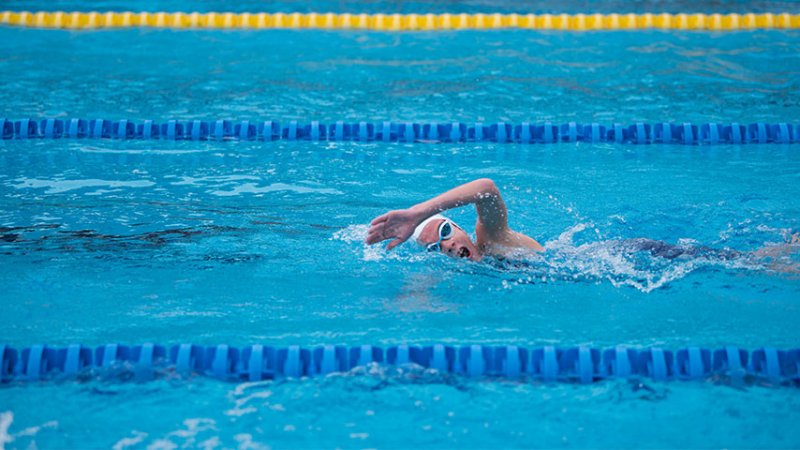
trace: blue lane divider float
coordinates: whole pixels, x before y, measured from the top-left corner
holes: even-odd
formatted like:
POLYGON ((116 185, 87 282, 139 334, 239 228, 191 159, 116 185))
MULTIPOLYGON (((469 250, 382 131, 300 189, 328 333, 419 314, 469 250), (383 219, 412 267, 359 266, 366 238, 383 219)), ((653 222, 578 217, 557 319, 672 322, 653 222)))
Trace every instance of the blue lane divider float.
POLYGON ((688 123, 646 123, 601 125, 596 123, 586 124, 571 122, 566 124, 530 123, 513 124, 504 122, 488 124, 479 123, 351 122, 338 121, 326 124, 316 121, 307 123, 266 121, 194 120, 185 121, 169 120, 165 122, 93 119, 26 119, 16 120, 0 119, 0 136, 4 139, 76 139, 83 138, 106 139, 150 139, 203 141, 244 140, 274 141, 281 140, 383 142, 488 142, 511 143, 604 142, 636 144, 670 144, 697 145, 769 143, 787 144, 800 142, 800 124, 780 123, 725 124, 717 123, 692 124, 688 123))
POLYGON ((134 345, 108 344, 93 348, 75 344, 64 348, 36 345, 19 350, 0 344, 0 381, 5 382, 71 378, 75 376, 124 369, 140 382, 155 378, 160 371, 172 371, 181 376, 208 376, 231 381, 253 381, 281 378, 299 378, 346 372, 358 367, 374 364, 401 366, 412 364, 443 373, 474 377, 524 378, 549 382, 567 382, 590 383, 609 378, 650 378, 658 381, 681 380, 702 380, 711 377, 726 377, 732 379, 758 379, 780 384, 800 384, 800 349, 783 350, 767 347, 750 352, 733 346, 713 350, 691 347, 674 350, 655 348, 634 349, 622 346, 606 349, 597 349, 583 346, 570 348, 466 345, 462 346, 431 345, 427 346, 401 345, 384 348, 368 345, 350 347, 330 345, 307 348, 298 346, 278 347, 262 345, 251 345, 239 348, 227 345, 205 346, 182 344, 168 346, 153 344, 134 345))

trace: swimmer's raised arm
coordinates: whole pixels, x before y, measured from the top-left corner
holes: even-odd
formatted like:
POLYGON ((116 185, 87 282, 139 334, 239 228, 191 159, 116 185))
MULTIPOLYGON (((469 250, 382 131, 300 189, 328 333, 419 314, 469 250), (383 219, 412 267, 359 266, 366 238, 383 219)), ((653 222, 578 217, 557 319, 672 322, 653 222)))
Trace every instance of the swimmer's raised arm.
POLYGON ((483 227, 484 231, 492 235, 497 235, 508 230, 507 210, 499 190, 493 181, 488 178, 482 178, 467 183, 452 189, 438 196, 414 206, 410 209, 416 209, 420 211, 423 219, 437 213, 469 204, 475 204, 478 215, 477 227, 483 227))
POLYGON ((393 239, 386 248, 391 249, 407 240, 413 233, 415 228, 427 218, 437 213, 474 203, 478 213, 478 220, 476 232, 491 239, 497 238, 499 240, 510 232, 507 221, 507 209, 498 189, 494 182, 487 178, 475 180, 452 189, 433 198, 403 210, 390 211, 372 220, 366 241, 370 245, 384 240, 393 239))

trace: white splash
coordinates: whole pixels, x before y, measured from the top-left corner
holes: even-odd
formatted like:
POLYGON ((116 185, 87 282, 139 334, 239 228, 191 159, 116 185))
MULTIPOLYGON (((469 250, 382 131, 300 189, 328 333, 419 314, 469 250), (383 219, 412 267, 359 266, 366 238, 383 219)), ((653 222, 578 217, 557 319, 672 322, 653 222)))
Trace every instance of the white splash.
MULTIPOLYGON (((650 254, 647 250, 638 250, 621 245, 624 240, 601 240, 602 233, 590 222, 580 222, 565 230, 555 239, 544 244, 545 253, 532 255, 528 252, 510 255, 501 265, 502 273, 507 273, 513 278, 503 280, 502 288, 511 288, 517 284, 527 284, 532 282, 569 281, 607 282, 618 288, 631 287, 645 293, 651 292, 683 278, 695 271, 713 267, 726 269, 760 270, 764 267, 747 254, 740 258, 716 258, 711 255, 698 254, 686 257, 667 258, 650 254), (586 231, 594 241, 575 245, 576 235, 586 231)), ((390 259, 411 262, 427 260, 425 253, 403 251, 401 247, 393 251, 386 251, 382 245, 367 246, 364 241, 370 227, 366 225, 351 225, 334 233, 331 239, 351 244, 362 261, 377 261, 390 259)), ((688 249, 701 245, 695 239, 683 238, 677 241, 676 249, 688 249)))
MULTIPOLYGON (((576 234, 591 227, 591 224, 577 224, 564 232, 556 239, 545 244, 546 254, 533 266, 538 271, 543 271, 548 278, 557 279, 568 278, 590 280, 606 280, 616 287, 630 286, 646 294, 687 276, 698 269, 710 267, 721 267, 729 269, 752 269, 757 267, 747 257, 737 260, 706 257, 701 255, 688 258, 677 258, 671 259, 650 255, 647 251, 631 252, 619 248, 619 241, 607 240, 575 245, 573 241, 576 234)), ((695 239, 679 239, 677 247, 691 247, 699 244, 695 239)))
POLYGON ((366 261, 376 261, 388 259, 395 260, 399 260, 408 259, 399 248, 389 251, 385 249, 386 242, 375 244, 370 246, 365 243, 369 228, 369 225, 356 224, 358 225, 351 225, 334 233, 331 239, 357 245, 357 250, 361 255, 361 260, 366 261))

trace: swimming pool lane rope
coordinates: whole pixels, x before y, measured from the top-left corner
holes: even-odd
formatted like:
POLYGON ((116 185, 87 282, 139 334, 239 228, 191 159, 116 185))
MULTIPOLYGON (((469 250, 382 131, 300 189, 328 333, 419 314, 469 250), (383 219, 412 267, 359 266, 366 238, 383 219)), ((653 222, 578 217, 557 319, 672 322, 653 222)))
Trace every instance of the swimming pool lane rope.
POLYGON ((0 24, 28 27, 74 29, 143 27, 167 28, 264 29, 276 28, 299 29, 346 29, 392 31, 435 30, 475 30, 509 28, 539 30, 556 30, 571 31, 656 29, 725 31, 763 29, 800 29, 800 14, 777 13, 687 14, 652 13, 638 14, 449 14, 361 14, 339 13, 242 13, 220 12, 199 13, 173 12, 123 12, 1 11, 0 24))
POLYGON ((20 351, 0 344, 0 382, 63 379, 124 372, 141 381, 157 377, 159 373, 176 373, 182 376, 208 376, 231 381, 255 381, 267 379, 309 377, 348 372, 355 368, 375 364, 400 367, 414 365, 426 369, 435 369, 436 373, 478 377, 590 383, 609 378, 648 378, 658 381, 681 380, 701 380, 716 378, 763 380, 773 383, 800 384, 800 349, 780 350, 768 347, 750 351, 731 346, 719 349, 688 347, 673 351, 660 348, 633 349, 621 346, 605 349, 597 349, 584 346, 570 348, 466 345, 462 346, 433 345, 427 346, 401 345, 384 348, 368 345, 350 347, 329 345, 313 347, 252 345, 239 348, 227 345, 205 346, 182 344, 167 346, 154 344, 134 345, 108 344, 93 348, 76 344, 58 348, 35 344, 20 351))
POLYGON ((169 120, 165 122, 74 118, 70 119, 26 119, 16 120, 0 119, 0 139, 113 139, 219 141, 230 140, 287 141, 338 141, 424 143, 444 142, 449 143, 476 142, 519 143, 598 142, 637 144, 651 144, 655 143, 692 145, 739 144, 787 144, 800 142, 800 124, 782 123, 753 123, 749 124, 731 123, 644 123, 603 125, 572 122, 562 124, 525 122, 518 124, 502 122, 490 124, 453 122, 449 123, 385 122, 349 122, 339 121, 327 123, 290 121, 281 123, 276 121, 188 120, 169 120))

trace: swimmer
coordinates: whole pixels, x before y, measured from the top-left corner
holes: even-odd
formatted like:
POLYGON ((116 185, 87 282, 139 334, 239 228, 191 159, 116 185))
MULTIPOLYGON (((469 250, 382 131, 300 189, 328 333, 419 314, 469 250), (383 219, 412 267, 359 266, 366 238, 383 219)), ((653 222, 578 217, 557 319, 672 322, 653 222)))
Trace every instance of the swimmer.
POLYGON ((386 248, 390 250, 411 238, 419 245, 430 251, 441 252, 451 257, 468 258, 474 261, 479 261, 485 256, 503 257, 511 253, 526 250, 539 253, 545 249, 534 239, 510 228, 508 224, 506 207, 498 188, 492 180, 484 178, 464 184, 426 201, 407 209, 390 211, 372 220, 366 241, 370 245, 391 239, 386 248), (475 228, 476 242, 472 241, 465 231, 451 220, 441 215, 444 211, 463 206, 474 203, 478 217, 475 228))
MULTIPOLYGON (((498 188, 492 180, 485 178, 469 182, 407 209, 390 211, 372 220, 365 243, 370 245, 391 239, 386 248, 390 250, 410 239, 428 251, 443 253, 451 257, 479 261, 488 256, 501 260, 518 256, 527 252, 533 254, 544 251, 544 247, 532 238, 509 228, 507 209, 498 188), (478 217, 475 229, 477 239, 474 243, 462 228, 440 213, 470 204, 475 204, 478 217)), ((607 241, 607 247, 623 253, 645 251, 654 256, 666 259, 687 258, 702 258, 712 260, 728 261, 743 258, 762 264, 773 271, 800 274, 797 264, 786 260, 800 250, 800 239, 795 232, 788 243, 775 245, 751 252, 743 252, 727 249, 715 249, 704 246, 686 247, 646 238, 639 238, 607 241)))

